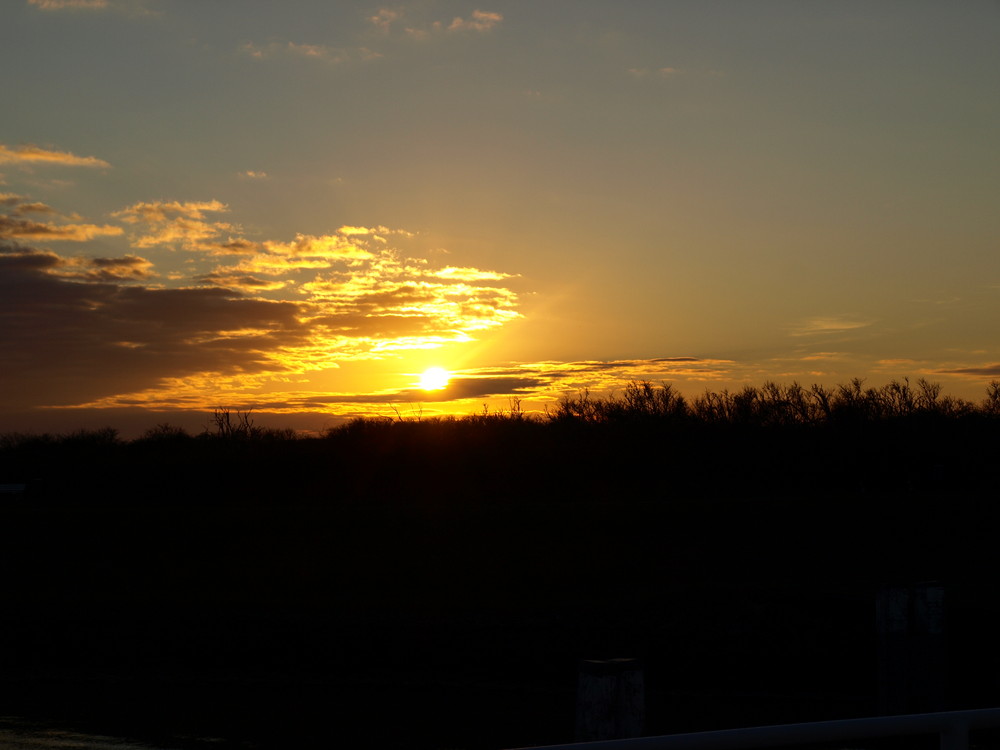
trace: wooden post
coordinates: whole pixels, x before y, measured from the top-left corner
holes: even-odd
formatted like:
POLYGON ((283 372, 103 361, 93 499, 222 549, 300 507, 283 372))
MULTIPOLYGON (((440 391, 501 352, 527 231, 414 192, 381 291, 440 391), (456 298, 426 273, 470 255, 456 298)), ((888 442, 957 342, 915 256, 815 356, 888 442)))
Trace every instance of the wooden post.
POLYGON ((880 711, 885 714, 916 713, 945 710, 947 658, 944 628, 944 588, 931 582, 916 585, 889 587, 879 591, 876 606, 876 615, 879 643, 879 695, 880 711))
POLYGON ((609 660, 584 660, 580 662, 578 684, 576 718, 576 741, 592 741, 638 737, 642 734, 644 718, 644 683, 643 672, 640 662, 635 659, 613 659, 609 660))

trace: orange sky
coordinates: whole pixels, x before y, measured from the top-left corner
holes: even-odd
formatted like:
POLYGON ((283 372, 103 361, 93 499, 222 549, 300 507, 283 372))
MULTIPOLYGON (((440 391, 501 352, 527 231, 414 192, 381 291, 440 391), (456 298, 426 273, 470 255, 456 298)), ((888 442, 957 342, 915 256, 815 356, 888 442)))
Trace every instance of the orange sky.
POLYGON ((1000 372, 997 180, 1000 113, 1000 9, 996 4, 739 2, 503 2, 481 7, 458 2, 185 4, 164 0, 14 0, 0 9, 0 54, 9 78, 0 144, 0 430, 63 430, 109 424, 129 433, 166 421, 198 430, 213 407, 254 408, 266 424, 316 431, 356 414, 463 413, 507 406, 514 397, 535 411, 578 389, 610 390, 632 379, 672 382, 687 394, 768 381, 834 384, 861 376, 874 385, 895 377, 928 377, 952 394, 978 400, 1000 372), (421 390, 421 374, 432 366, 452 373, 447 388, 421 390))

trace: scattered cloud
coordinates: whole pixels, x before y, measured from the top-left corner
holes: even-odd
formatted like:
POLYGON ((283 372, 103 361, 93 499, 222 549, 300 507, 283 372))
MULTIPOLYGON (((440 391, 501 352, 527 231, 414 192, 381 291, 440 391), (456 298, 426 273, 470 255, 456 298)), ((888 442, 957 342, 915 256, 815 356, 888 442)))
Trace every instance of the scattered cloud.
POLYGON ((674 67, 661 67, 659 68, 630 68, 626 71, 635 78, 669 78, 677 75, 680 71, 674 67))
POLYGON ((791 336, 806 336, 838 334, 872 326, 872 322, 843 317, 817 317, 809 319, 794 327, 791 331, 791 336))
POLYGON ((257 242, 252 241, 242 238, 234 238, 230 237, 226 242, 200 242, 197 249, 216 255, 247 255, 256 253, 261 250, 261 244, 257 242))
POLYGON ((405 31, 411 38, 420 39, 426 38, 433 34, 445 32, 475 32, 479 33, 488 32, 503 21, 503 15, 497 12, 474 10, 468 18, 456 16, 449 22, 435 21, 425 26, 406 27, 405 31))
POLYGON ((27 4, 45 12, 60 11, 112 11, 125 13, 132 16, 156 16, 161 14, 157 11, 148 9, 149 0, 27 0, 27 4))
POLYGON ((285 42, 272 42, 262 46, 249 42, 242 46, 243 53, 259 60, 284 57, 291 58, 304 58, 335 65, 351 62, 362 61, 369 61, 380 58, 381 54, 366 47, 346 48, 317 44, 308 44, 289 41, 285 42))
POLYGON ((24 268, 30 268, 59 278, 88 282, 116 281, 120 282, 149 280, 153 275, 151 269, 153 264, 145 258, 129 255, 118 258, 89 257, 83 256, 63 257, 53 252, 27 248, 17 245, 2 245, 0 249, 0 253, 4 253, 8 268, 14 268, 18 263, 24 268))
POLYGON ((12 238, 28 240, 69 241, 83 242, 101 236, 115 236, 123 234, 121 227, 106 225, 100 226, 92 224, 55 224, 38 222, 6 216, 0 216, 0 238, 12 238))
POLYGON ((1000 363, 970 367, 964 367, 952 369, 942 369, 933 371, 938 374, 944 374, 972 376, 978 378, 993 378, 1000 377, 1000 363))
POLYGON ((273 241, 268 241, 262 244, 269 253, 276 256, 331 259, 336 260, 364 260, 372 257, 370 252, 348 238, 339 234, 316 236, 298 234, 294 241, 285 243, 273 241))
MULTIPOLYGON (((19 349, 9 373, 20 403, 63 407, 83 404, 107 408, 142 404, 149 408, 175 409, 178 403, 205 409, 228 398, 273 391, 281 382, 338 367, 343 362, 384 358, 471 340, 518 317, 518 295, 503 284, 510 274, 463 266, 436 268, 425 258, 408 258, 386 243, 390 237, 412 238, 414 233, 399 229, 346 225, 330 235, 296 235, 291 241, 220 238, 232 225, 212 219, 229 208, 219 201, 163 201, 137 202, 112 215, 136 230, 131 246, 152 249, 182 247, 193 254, 178 271, 155 275, 153 260, 134 253, 120 257, 65 257, 48 250, 13 244, 17 240, 90 237, 102 232, 121 234, 123 228, 78 224, 55 226, 4 216, 8 244, 0 244, 0 296, 9 295, 0 304, 0 346, 19 349), (238 256, 236 264, 216 265, 222 255, 238 256), (61 357, 64 368, 43 378, 61 357)), ((1 194, 4 207, 25 205, 20 195, 1 194)))
POLYGON ((799 361, 813 362, 814 361, 829 361, 841 359, 845 357, 845 354, 840 352, 813 352, 799 357, 799 361))
POLYGON ((499 280, 511 278, 511 274, 489 271, 484 271, 473 268, 469 268, 448 266, 444 268, 428 272, 428 275, 443 279, 451 279, 467 281, 499 280))
POLYGON ((68 152, 63 152, 46 149, 29 144, 13 148, 0 144, 0 164, 6 163, 17 164, 53 164, 67 166, 97 167, 108 168, 112 166, 107 162, 94 156, 80 157, 68 152))
POLYGON ((109 4, 108 0, 28 0, 28 4, 47 11, 70 9, 102 10, 108 8, 109 4))
POLYGON ((92 282, 126 282, 145 281, 153 277, 151 271, 153 263, 146 259, 132 254, 117 258, 73 258, 65 260, 55 274, 63 278, 92 282))
POLYGON ((197 250, 206 245, 217 248, 219 244, 211 242, 222 233, 238 231, 238 227, 226 222, 207 221, 206 213, 228 212, 228 206, 216 200, 197 202, 162 201, 140 202, 111 214, 116 217, 143 230, 129 238, 133 248, 149 248, 157 246, 179 246, 187 250, 197 250))
MULTIPOLYGON (((59 212, 45 203, 34 201, 29 201, 23 196, 11 193, 0 193, 0 207, 8 207, 11 209, 10 214, 17 217, 33 214, 55 216, 60 216, 59 212)), ((74 220, 79 220, 80 216, 75 215, 68 217, 74 220)))
POLYGON ((205 284, 250 292, 273 291, 283 289, 287 282, 273 279, 262 279, 249 275, 228 274, 220 271, 215 271, 200 276, 195 280, 205 284))
POLYGON ((246 170, 237 174, 243 178, 255 180, 262 180, 268 178, 268 174, 263 171, 246 170))
POLYGON ((397 10, 386 8, 377 10, 376 14, 370 17, 369 21, 381 31, 388 34, 391 25, 402 17, 402 12, 397 10))
MULTIPOLYGON (((30 404, 66 404, 133 390, 137 384, 157 384, 168 378, 201 372, 226 374, 249 373, 280 366, 270 352, 300 341, 305 333, 297 317, 298 307, 291 303, 249 299, 222 289, 161 289, 115 282, 82 284, 50 273, 64 265, 55 254, 20 248, 5 248, 0 254, 0 345, 5 353, 5 385, 0 400, 8 407, 30 404)), ((119 270, 144 264, 127 258, 91 264, 94 270, 119 270)))
POLYGON ((30 203, 22 203, 16 206, 13 213, 17 216, 28 214, 58 214, 58 212, 46 204, 39 202, 34 202, 30 203))
POLYGON ((448 27, 448 31, 470 31, 483 32, 488 31, 501 22, 504 18, 500 13, 474 10, 470 18, 466 19, 459 17, 454 18, 448 27))

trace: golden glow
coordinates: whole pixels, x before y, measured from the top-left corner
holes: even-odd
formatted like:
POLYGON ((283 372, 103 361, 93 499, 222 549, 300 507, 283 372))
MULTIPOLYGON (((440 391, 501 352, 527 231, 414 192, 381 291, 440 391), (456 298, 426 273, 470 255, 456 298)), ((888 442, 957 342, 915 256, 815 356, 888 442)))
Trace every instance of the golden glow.
POLYGON ((443 389, 447 386, 450 378, 450 373, 445 369, 438 367, 431 367, 424 371, 420 379, 420 387, 424 390, 430 391, 443 389))

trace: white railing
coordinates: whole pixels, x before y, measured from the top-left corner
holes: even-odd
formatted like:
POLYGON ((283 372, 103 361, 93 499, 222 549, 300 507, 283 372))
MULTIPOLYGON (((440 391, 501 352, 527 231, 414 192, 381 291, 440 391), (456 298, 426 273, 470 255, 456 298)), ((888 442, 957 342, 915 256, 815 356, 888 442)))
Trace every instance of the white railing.
POLYGON ((607 740, 519 749, 524 750, 747 750, 778 745, 802 745, 821 742, 880 738, 905 735, 939 734, 941 750, 969 750, 969 731, 973 729, 1000 726, 1000 708, 933 713, 890 716, 780 725, 625 739, 607 740))

